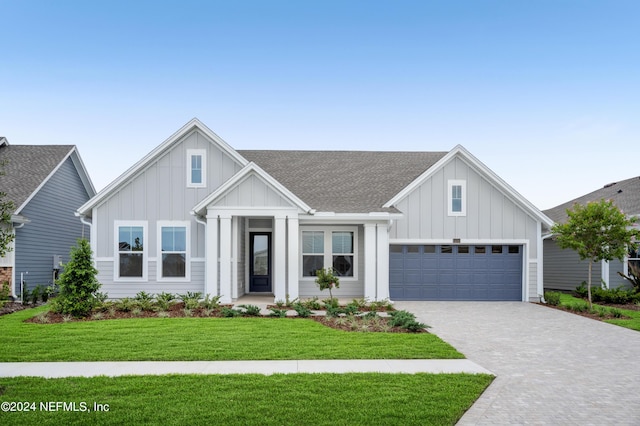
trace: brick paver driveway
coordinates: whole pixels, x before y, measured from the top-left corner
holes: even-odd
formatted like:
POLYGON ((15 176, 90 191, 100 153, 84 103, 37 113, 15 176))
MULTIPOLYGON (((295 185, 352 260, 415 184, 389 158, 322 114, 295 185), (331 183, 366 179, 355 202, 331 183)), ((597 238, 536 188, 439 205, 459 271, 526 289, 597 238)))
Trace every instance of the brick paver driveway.
POLYGON ((414 312, 421 321, 431 326, 431 331, 454 346, 471 360, 492 371, 498 377, 461 420, 459 425, 502 425, 525 424, 558 425, 640 425, 640 332, 634 331, 534 304, 513 302, 397 302, 396 307, 414 312))

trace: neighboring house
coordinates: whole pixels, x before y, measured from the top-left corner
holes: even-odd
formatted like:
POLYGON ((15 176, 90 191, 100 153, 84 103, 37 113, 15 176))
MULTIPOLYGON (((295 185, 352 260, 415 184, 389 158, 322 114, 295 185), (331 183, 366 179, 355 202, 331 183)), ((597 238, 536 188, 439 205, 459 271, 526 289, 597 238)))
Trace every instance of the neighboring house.
POLYGON ((4 163, 1 169, 4 173, 0 178, 0 191, 7 193, 7 199, 13 201, 15 208, 12 219, 15 236, 13 250, 0 260, 0 280, 12 282, 12 292, 14 296, 21 293, 20 282, 21 276, 26 283, 31 290, 37 285, 50 286, 54 280, 55 266, 60 270, 59 262, 68 262, 70 249, 83 234, 84 230, 80 219, 75 214, 75 210, 96 194, 93 186, 75 146, 69 145, 10 145, 6 138, 0 138, 0 163, 4 163))
MULTIPOLYGON (((553 239, 545 239, 544 244, 544 289, 565 290, 573 290, 583 282, 588 281, 588 261, 580 261, 578 254, 573 250, 569 249, 561 250, 553 239)), ((591 201, 610 200, 628 216, 640 216, 640 177, 635 177, 623 181, 611 183, 595 191, 557 206, 543 212, 557 223, 564 223, 568 217, 566 210, 572 208, 575 203, 584 205, 591 201)), ((617 272, 621 272, 627 275, 629 262, 636 262, 640 265, 640 259, 637 252, 632 250, 622 262, 617 260, 609 262, 604 261, 594 264, 592 270, 592 284, 598 285, 603 282, 607 287, 613 288, 628 284, 617 272)))
POLYGON ((138 291, 221 295, 225 303, 249 293, 273 294, 275 299, 324 296, 315 285, 315 270, 332 266, 340 277, 340 288, 332 293, 341 298, 365 297, 371 300, 538 300, 542 292, 542 235, 553 224, 550 220, 460 145, 449 152, 258 151, 236 151, 195 118, 175 133, 79 209, 78 213, 91 223, 91 242, 103 289, 112 298, 133 297, 138 291))

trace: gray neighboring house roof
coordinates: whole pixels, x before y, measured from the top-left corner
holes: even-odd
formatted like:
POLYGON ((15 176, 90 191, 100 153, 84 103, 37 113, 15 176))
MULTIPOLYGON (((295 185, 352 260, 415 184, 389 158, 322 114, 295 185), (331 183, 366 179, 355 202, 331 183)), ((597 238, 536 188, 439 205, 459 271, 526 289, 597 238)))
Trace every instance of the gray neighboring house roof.
POLYGON ((623 181, 611 183, 606 185, 602 188, 542 212, 556 222, 561 223, 565 222, 568 216, 566 210, 571 208, 575 203, 586 204, 593 201, 610 200, 626 214, 631 216, 640 215, 640 177, 635 177, 623 181))
POLYGON ((374 151, 305 151, 237 150, 243 157, 255 163, 311 207, 319 211, 342 213, 396 212, 398 209, 382 207, 387 202, 444 156, 448 152, 396 152, 374 151))
MULTIPOLYGON (((63 161, 75 151, 75 145, 9 145, 3 137, 0 146, 0 162, 6 163, 0 168, 4 173, 0 178, 0 190, 6 193, 8 199, 14 202, 16 210, 14 214, 20 214, 20 211, 31 197, 45 182, 63 161)), ((86 175, 81 177, 89 187, 87 191, 91 197, 96 193, 86 175)))

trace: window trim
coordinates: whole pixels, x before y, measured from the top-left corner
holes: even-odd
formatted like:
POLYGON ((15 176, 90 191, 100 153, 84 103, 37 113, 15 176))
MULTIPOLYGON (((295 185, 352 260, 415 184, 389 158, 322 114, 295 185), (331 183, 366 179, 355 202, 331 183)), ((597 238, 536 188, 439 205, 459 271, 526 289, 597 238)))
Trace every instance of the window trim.
POLYGON ((187 221, 171 221, 163 220, 157 222, 156 255, 156 280, 159 282, 191 282, 191 232, 190 228, 191 222, 187 221), (185 251, 185 277, 164 277, 162 274, 162 227, 184 227, 186 232, 185 251))
POLYGON ((340 281, 349 282, 358 281, 359 250, 358 239, 358 226, 300 226, 299 231, 299 279, 307 282, 311 281, 315 281, 315 277, 303 276, 303 232, 323 232, 324 236, 324 251, 323 255, 324 261, 324 268, 333 267, 333 249, 332 238, 333 232, 353 232, 353 268, 354 274, 350 277, 345 276, 339 277, 340 281))
POLYGON ((186 175, 187 187, 192 188, 205 188, 207 180, 207 173, 206 175, 207 166, 206 149, 188 149, 186 159, 186 175), (201 174, 202 182, 198 183, 192 181, 192 158, 195 156, 201 156, 202 160, 201 169, 201 174))
POLYGON ((467 215, 466 210, 466 200, 467 196, 466 191, 466 180, 448 180, 447 191, 447 210, 448 216, 461 217, 467 215), (453 211, 453 202, 454 200, 452 192, 454 186, 461 186, 461 207, 460 211, 453 211))
POLYGON ((149 256, 148 221, 114 221, 114 265, 113 269, 114 277, 114 282, 148 282, 148 268, 149 256), (143 247, 142 254, 143 258, 142 263, 142 277, 120 277, 120 261, 119 238, 119 231, 120 227, 143 227, 143 247))

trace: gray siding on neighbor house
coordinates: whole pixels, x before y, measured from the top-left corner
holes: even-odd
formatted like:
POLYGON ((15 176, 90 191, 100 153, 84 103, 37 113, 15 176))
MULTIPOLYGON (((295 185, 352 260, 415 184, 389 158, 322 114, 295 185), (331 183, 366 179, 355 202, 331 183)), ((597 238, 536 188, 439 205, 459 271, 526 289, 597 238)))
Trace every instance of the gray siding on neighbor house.
POLYGON ((497 187, 483 175, 460 158, 456 157, 438 170, 418 187, 394 206, 404 213, 404 218, 395 221, 390 231, 390 240, 407 241, 411 240, 449 242, 459 238, 463 244, 470 241, 491 244, 492 241, 528 241, 526 254, 529 271, 529 299, 537 299, 537 240, 540 223, 511 198, 497 187), (448 183, 449 179, 466 181, 466 216, 448 216, 448 183))
MULTIPOLYGON (((193 207, 230 178, 241 169, 241 165, 225 153, 207 137, 195 129, 185 136, 157 159, 130 179, 127 183, 94 210, 93 221, 96 227, 97 239, 96 256, 102 269, 100 275, 105 288, 117 289, 117 294, 129 294, 129 290, 125 291, 121 288, 128 286, 139 291, 147 288, 175 293, 187 291, 204 291, 204 274, 193 273, 201 267, 204 271, 204 262, 192 262, 191 283, 177 283, 173 285, 165 282, 157 283, 157 276, 153 260, 159 257, 157 250, 158 236, 157 221, 190 221, 190 259, 205 259, 205 226, 196 222, 190 212, 193 207), (147 228, 146 250, 149 261, 148 282, 114 282, 113 266, 105 267, 115 259, 115 221, 145 221, 147 228), (189 149, 206 149, 206 188, 187 188, 187 153, 189 149)), ((109 297, 118 297, 115 293, 109 297)))
MULTIPOLYGON (((561 290, 572 291, 583 282, 588 281, 588 261, 581 261, 578 255, 574 250, 568 249, 561 249, 554 240, 549 239, 544 241, 544 286, 545 290, 561 290)), ((600 285, 601 273, 601 263, 597 262, 592 264, 592 283, 596 285, 600 285)))
MULTIPOLYGON (((340 288, 332 290, 333 297, 346 298, 362 298, 364 295, 364 227, 360 224, 357 228, 357 250, 357 279, 353 280, 345 278, 340 279, 340 288)), ((299 280, 299 294, 300 298, 308 298, 316 296, 322 299, 329 298, 329 290, 320 291, 313 278, 307 278, 299 280)), ((327 229, 334 230, 339 230, 340 226, 334 225, 327 229)), ((301 225, 300 231, 305 230, 305 226, 301 225)), ((298 257, 300 262, 301 256, 298 257)))
MULTIPOLYGON (((68 262, 70 250, 83 235, 83 225, 79 218, 75 216, 75 211, 90 198, 70 157, 68 158, 22 210, 21 214, 28 218, 31 222, 16 230, 15 260, 16 270, 16 280, 20 280, 20 273, 29 272, 24 277, 29 289, 33 289, 37 285, 51 286, 53 279, 53 255, 60 255, 63 263, 68 262)), ((84 232, 84 237, 90 239, 88 227, 84 232)))

